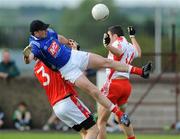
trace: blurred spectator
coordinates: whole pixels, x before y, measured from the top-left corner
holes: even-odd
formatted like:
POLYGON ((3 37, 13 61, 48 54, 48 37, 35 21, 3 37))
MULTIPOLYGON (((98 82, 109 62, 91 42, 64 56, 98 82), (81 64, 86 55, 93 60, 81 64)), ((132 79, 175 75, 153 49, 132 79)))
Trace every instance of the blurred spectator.
POLYGON ((65 131, 69 130, 69 127, 63 123, 63 122, 58 119, 54 112, 53 112, 49 118, 47 122, 43 127, 44 132, 45 131, 48 131, 52 129, 65 131))
POLYGON ((0 78, 5 79, 7 79, 15 77, 19 75, 20 73, 18 69, 15 64, 15 62, 11 60, 10 54, 8 50, 6 49, 4 49, 2 53, 2 61, 0 63, 0 78))
POLYGON ((14 112, 13 116, 13 120, 15 128, 21 131, 28 130, 32 129, 31 128, 31 113, 28 111, 27 106, 24 102, 20 102, 22 103, 19 103, 17 108, 14 112))
POLYGON ((4 123, 4 113, 0 107, 0 127, 1 129, 4 123))

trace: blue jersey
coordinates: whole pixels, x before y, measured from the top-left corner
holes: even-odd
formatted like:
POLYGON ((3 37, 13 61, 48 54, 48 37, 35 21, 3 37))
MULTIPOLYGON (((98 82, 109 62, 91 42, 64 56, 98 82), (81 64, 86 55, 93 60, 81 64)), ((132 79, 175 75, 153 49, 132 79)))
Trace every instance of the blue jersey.
POLYGON ((45 64, 53 69, 59 69, 63 67, 69 60, 71 55, 71 48, 70 48, 67 46, 58 41, 58 34, 54 31, 52 29, 48 28, 47 31, 47 37, 42 39, 40 39, 31 35, 29 39, 30 46, 32 47, 32 50, 31 50, 35 57, 36 57, 42 61, 45 64))

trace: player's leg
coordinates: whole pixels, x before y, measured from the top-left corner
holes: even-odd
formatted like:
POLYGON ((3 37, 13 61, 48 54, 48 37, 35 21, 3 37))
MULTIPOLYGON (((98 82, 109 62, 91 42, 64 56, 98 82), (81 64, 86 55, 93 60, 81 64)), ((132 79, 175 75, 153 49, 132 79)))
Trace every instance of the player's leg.
POLYGON ((94 120, 93 116, 92 116, 90 111, 89 110, 77 97, 72 95, 67 98, 64 99, 56 103, 53 107, 53 109, 55 113, 58 118, 76 131, 79 132, 83 139, 96 139, 98 134, 98 129, 94 120))
POLYGON ((98 88, 92 83, 88 80, 86 76, 82 74, 83 75, 79 75, 81 76, 77 78, 75 82, 75 85, 84 91, 84 93, 86 93, 91 96, 99 103, 109 110, 110 110, 110 109, 112 105, 111 101, 107 99, 104 95, 102 95, 98 88))
POLYGON ((134 67, 130 65, 122 64, 117 61, 115 61, 108 59, 96 54, 90 53, 89 58, 88 68, 97 68, 95 69, 104 68, 111 68, 118 71, 128 72, 132 74, 136 74, 141 76, 145 78, 148 78, 149 76, 149 74, 152 68, 152 64, 150 63, 146 64, 145 67, 142 68, 134 67))
POLYGON ((63 75, 65 79, 71 81, 69 82, 73 83, 82 90, 86 93, 93 97, 94 99, 110 111, 111 111, 117 115, 121 121, 121 122, 127 126, 129 125, 130 121, 128 118, 128 116, 121 112, 118 107, 111 103, 105 96, 101 94, 98 88, 92 83, 91 83, 83 73, 82 71, 83 71, 87 68, 89 56, 88 53, 76 51, 72 51, 72 55, 69 61, 64 67, 60 69, 61 74, 63 75))
POLYGON ((126 115, 117 108, 118 107, 114 105, 107 97, 102 94, 101 93, 97 87, 89 81, 85 75, 82 74, 76 79, 75 84, 76 86, 83 90, 83 91, 91 96, 99 103, 103 106, 110 111, 111 111, 116 114, 119 118, 119 119, 124 125, 129 126, 130 121, 127 115, 126 115))
MULTIPOLYGON (((131 91, 132 87, 130 82, 128 81, 130 80, 116 80, 118 84, 118 81, 120 85, 121 84, 122 91, 116 91, 119 92, 119 93, 121 92, 121 96, 117 101, 117 103, 116 103, 119 107, 121 110, 121 111, 125 112, 126 111, 128 98, 130 97, 131 93, 131 91)), ((120 125, 120 126, 124 133, 127 137, 127 139, 135 139, 135 135, 134 133, 132 124, 129 124, 131 125, 127 128, 121 124, 120 125)), ((118 89, 115 90, 121 90, 120 89, 120 88, 118 89)), ((114 84, 115 86, 115 82, 114 80, 114 84)), ((115 87, 114 85, 113 89, 115 87)), ((116 118, 117 120, 117 117, 116 118)))
POLYGON ((85 139, 97 139, 98 133, 99 135, 99 130, 96 124, 94 126, 86 130, 87 134, 86 133, 85 139))
MULTIPOLYGON (((135 139, 135 136, 132 124, 129 125, 129 127, 127 127, 122 124, 119 125, 121 129, 122 129, 124 133, 127 137, 127 139, 135 139)), ((120 108, 124 113, 125 111, 127 106, 128 105, 124 104, 120 106, 120 108)), ((117 116, 116 119, 117 121, 117 116)))
MULTIPOLYGON (((117 104, 118 100, 121 96, 121 92, 123 91, 123 84, 122 86, 121 82, 117 82, 120 80, 111 80, 110 84, 108 86, 107 84, 108 88, 109 89, 102 90, 102 94, 106 94, 106 96, 113 104, 117 104)), ((98 139, 106 139, 106 125, 108 120, 110 116, 110 114, 104 107, 99 105, 98 110, 98 126, 100 130, 100 132, 98 136, 98 139)))
POLYGON ((83 129, 79 132, 80 134, 82 139, 85 139, 87 132, 87 131, 83 129))
POLYGON ((107 122, 111 113, 105 108, 101 105, 98 105, 98 119, 97 123, 99 130, 98 138, 96 139, 106 139, 106 128, 107 122))

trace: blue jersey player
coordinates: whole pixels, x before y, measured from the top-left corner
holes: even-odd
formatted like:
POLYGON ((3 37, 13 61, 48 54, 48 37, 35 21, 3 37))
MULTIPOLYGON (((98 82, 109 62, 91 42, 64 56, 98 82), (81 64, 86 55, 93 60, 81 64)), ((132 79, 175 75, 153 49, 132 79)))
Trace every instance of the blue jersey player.
MULTIPOLYGON (((45 24, 45 23, 39 20, 33 20, 30 25, 30 30, 31 34, 29 40, 29 46, 24 49, 24 59, 26 64, 30 63, 33 59, 37 58, 53 70, 60 71, 65 80, 68 80, 73 83, 78 87, 93 97, 97 101, 106 108, 118 115, 120 122, 127 126, 131 123, 130 122, 126 114, 124 114, 113 104, 106 97, 101 94, 99 90, 95 85, 91 83, 83 73, 87 68, 97 68, 95 69, 104 68, 111 68, 115 70, 120 71, 128 72, 132 74, 137 74, 145 78, 148 78, 150 73, 151 68, 151 63, 146 64, 143 68, 134 67, 130 65, 121 64, 118 62, 108 59, 96 54, 81 51, 73 50, 72 48, 75 44, 70 40, 61 35, 59 35, 53 30, 49 28, 49 24, 45 24)), ((108 35, 105 34, 103 40, 103 44, 107 46, 112 42, 108 35)))

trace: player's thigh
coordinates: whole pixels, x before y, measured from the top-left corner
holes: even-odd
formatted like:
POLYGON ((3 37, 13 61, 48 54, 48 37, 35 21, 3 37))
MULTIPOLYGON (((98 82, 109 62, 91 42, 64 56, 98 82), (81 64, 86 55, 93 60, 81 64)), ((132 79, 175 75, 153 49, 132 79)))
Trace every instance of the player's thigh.
POLYGON ((100 124, 106 124, 110 116, 111 112, 107 109, 101 105, 99 103, 98 106, 98 122, 97 122, 99 127, 100 126, 102 125, 100 124))
POLYGON ((108 59, 96 54, 90 53, 89 58, 88 68, 95 68, 96 69, 108 67, 108 64, 113 61, 109 59, 108 59))
POLYGON ((90 128, 86 130, 87 132, 86 137, 89 139, 93 139, 92 138, 94 139, 97 138, 97 137, 99 133, 99 129, 96 124, 90 128), (89 137, 87 137, 87 136, 88 136, 89 137))
POLYGON ((89 81, 87 77, 83 74, 82 74, 76 79, 75 84, 75 85, 84 91, 86 92, 84 93, 87 93, 92 96, 93 94, 91 93, 96 92, 98 92, 98 88, 91 82, 89 81))

